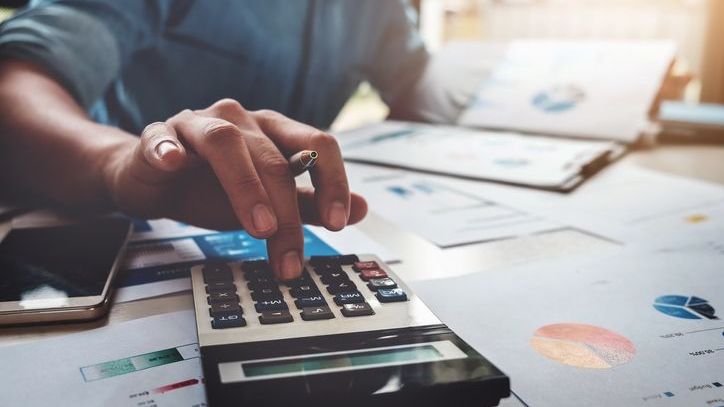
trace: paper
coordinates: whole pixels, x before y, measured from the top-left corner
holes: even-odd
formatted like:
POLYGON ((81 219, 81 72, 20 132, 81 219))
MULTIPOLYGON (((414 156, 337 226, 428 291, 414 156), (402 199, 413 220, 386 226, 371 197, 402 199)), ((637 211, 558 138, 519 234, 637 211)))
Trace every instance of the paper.
POLYGON ((516 41, 511 44, 505 57, 481 87, 473 101, 460 117, 458 123, 467 126, 523 130, 545 134, 579 137, 592 137, 629 142, 635 141, 646 122, 648 113, 675 53, 675 46, 669 42, 537 41, 516 41))
POLYGON ((724 186, 640 168, 630 164, 620 163, 606 169, 571 193, 565 194, 517 188, 489 183, 479 183, 451 180, 447 181, 457 187, 476 194, 484 194, 504 205, 514 206, 520 210, 621 243, 632 244, 648 240, 655 237, 663 239, 670 238, 693 237, 707 230, 724 230, 724 186))
POLYGON ((181 407, 196 407, 207 406, 196 333, 195 320, 192 310, 155 316, 95 329, 85 332, 32 343, 0 347, 0 358, 3 362, 2 389, 0 393, 0 406, 45 406, 62 405, 66 406, 181 407))
MULTIPOLYGON (((253 238, 244 231, 219 232, 198 228, 166 219, 152 221, 134 220, 134 233, 131 238, 124 261, 124 265, 117 281, 114 301, 118 303, 157 296, 190 289, 189 271, 192 266, 213 258, 228 260, 239 260, 266 257, 265 241, 253 238)), ((304 232, 305 244, 305 255, 330 255, 344 253, 367 253, 376 254, 386 261, 398 260, 390 251, 373 241, 360 231, 352 226, 340 232, 331 232, 319 227, 305 226, 304 232)))
POLYGON ((502 205, 470 190, 453 187, 438 177, 433 179, 402 171, 372 169, 368 171, 369 167, 360 165, 348 165, 347 170, 354 189, 364 195, 373 211, 387 220, 417 234, 442 247, 446 247, 544 232, 563 228, 561 224, 525 212, 510 206, 502 205))
POLYGON ((721 294, 724 290, 724 281, 721 277, 721 256, 693 255, 687 252, 665 254, 626 250, 592 257, 471 275, 450 279, 410 282, 413 289, 443 321, 512 378, 513 388, 526 404, 539 406, 617 405, 622 406, 702 406, 721 405, 724 395, 724 322, 718 317, 724 310, 721 294))
POLYGON ((384 165, 441 174, 551 189, 571 189, 583 180, 582 170, 594 164, 601 166, 607 163, 611 157, 619 155, 622 149, 613 142, 597 141, 568 140, 506 132, 478 131, 449 126, 436 126, 401 122, 387 121, 340 134, 341 146, 345 160, 384 165))

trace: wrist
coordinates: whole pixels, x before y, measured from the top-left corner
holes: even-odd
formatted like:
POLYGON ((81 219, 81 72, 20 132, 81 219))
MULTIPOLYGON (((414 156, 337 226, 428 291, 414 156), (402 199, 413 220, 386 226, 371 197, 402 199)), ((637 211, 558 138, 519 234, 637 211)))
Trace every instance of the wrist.
POLYGON ((129 138, 120 139, 101 147, 93 156, 95 159, 93 166, 95 169, 94 173, 99 175, 97 182, 99 186, 99 192, 98 196, 103 198, 103 205, 115 210, 121 209, 119 195, 120 183, 119 181, 124 164, 132 154, 138 142, 137 137, 127 137, 129 138))

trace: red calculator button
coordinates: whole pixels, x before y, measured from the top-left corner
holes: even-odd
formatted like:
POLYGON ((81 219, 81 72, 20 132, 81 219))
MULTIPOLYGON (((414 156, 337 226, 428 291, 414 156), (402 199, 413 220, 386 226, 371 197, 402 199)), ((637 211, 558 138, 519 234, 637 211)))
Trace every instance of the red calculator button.
POLYGON ((373 261, 364 261, 360 262, 355 262, 353 266, 353 269, 358 272, 360 272, 364 270, 376 269, 380 269, 380 268, 377 262, 373 261))
POLYGON ((360 277, 365 281, 367 281, 371 279, 386 278, 389 276, 383 270, 377 269, 370 269, 368 270, 364 270, 360 273, 360 277))

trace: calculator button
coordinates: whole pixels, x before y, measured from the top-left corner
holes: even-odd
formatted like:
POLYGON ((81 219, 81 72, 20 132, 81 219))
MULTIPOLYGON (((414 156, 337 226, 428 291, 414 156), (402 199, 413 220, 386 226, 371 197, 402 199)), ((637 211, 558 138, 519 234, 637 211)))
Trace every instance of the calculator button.
POLYGON ((261 283, 257 282, 249 282, 247 285, 248 289, 252 291, 255 291, 267 288, 276 289, 278 289, 278 285, 276 282, 272 281, 270 282, 265 282, 261 283))
POLYGON ((364 270, 375 269, 380 269, 380 267, 377 262, 373 261, 364 261, 362 262, 355 262, 353 266, 353 270, 357 271, 355 272, 360 272, 364 270))
POLYGON ((215 264, 209 264, 205 265, 202 269, 203 278, 205 283, 208 283, 218 281, 226 281, 230 282, 233 281, 233 276, 230 268, 228 265, 220 263, 215 264))
POLYGON ((297 287, 290 289, 290 295, 296 298, 313 295, 319 295, 320 293, 316 286, 312 284, 304 284, 306 285, 301 285, 297 287))
POLYGON ((321 276, 325 275, 329 273, 333 273, 337 272, 339 273, 343 272, 343 270, 341 266, 337 264, 325 264, 323 265, 315 266, 314 269, 317 273, 317 274, 321 276))
POLYGON ((290 287, 297 287, 301 285, 312 285, 314 284, 312 279, 307 270, 303 271, 300 277, 296 279, 292 280, 285 281, 284 284, 290 287))
POLYGON ((357 291, 357 287, 355 285, 352 281, 347 280, 345 281, 338 282, 328 285, 327 289, 330 294, 335 295, 346 292, 353 292, 357 291))
POLYGON ((274 278, 272 272, 267 270, 262 270, 259 269, 255 270, 249 271, 244 274, 246 279, 249 281, 254 280, 261 278, 272 279, 274 278))
POLYGON ((376 296, 380 302, 392 302, 407 301, 407 296, 405 292, 399 288, 381 288, 377 290, 376 296))
POLYGON ((293 318, 289 311, 285 310, 280 310, 278 311, 267 311, 260 313, 259 320, 261 324, 269 324, 286 323, 293 322, 293 318))
POLYGON ((219 302, 210 304, 209 313, 213 318, 216 314, 232 312, 236 312, 241 313, 242 309, 238 303, 233 301, 227 301, 223 302, 219 302))
POLYGON ((367 281, 371 279, 383 278, 387 278, 388 276, 385 271, 378 269, 372 269, 368 270, 364 270, 360 272, 360 277, 365 281, 367 281))
POLYGON ((236 291, 228 290, 223 291, 212 291, 208 296, 208 300, 209 304, 216 302, 233 301, 239 302, 239 298, 236 293, 236 291))
POLYGON ((257 312, 261 313, 265 311, 272 311, 287 310, 288 308, 286 302, 282 299, 272 299, 268 300, 258 301, 255 305, 257 312))
POLYGON ((211 282, 207 284, 206 288, 206 292, 209 293, 213 291, 217 291, 234 290, 236 289, 232 281, 215 281, 215 282, 211 282))
POLYGON ((381 278, 377 279, 369 279, 368 286, 371 290, 376 291, 381 288, 396 288, 397 284, 390 278, 381 278))
POLYGON ((358 303, 344 304, 341 310, 342 314, 346 317, 351 317, 372 315, 375 313, 368 303, 364 302, 362 303, 358 303))
POLYGON ((346 273, 342 271, 343 272, 336 272, 323 275, 321 278, 322 283, 327 285, 340 282, 349 281, 349 279, 346 273))
POLYGON ((315 295, 313 296, 306 296, 300 297, 295 301, 295 305, 300 309, 308 307, 314 307, 326 305, 325 298, 320 295, 315 295))
POLYGON ((360 260, 357 256, 352 254, 353 255, 346 255, 324 256, 311 256, 309 262, 313 266, 324 264, 335 264, 350 265, 360 260))
POLYGON ((227 315, 223 315, 218 317, 214 317, 211 323, 213 329, 221 329, 238 327, 242 327, 246 325, 246 322, 240 313, 228 313, 227 315))
POLYGON ((277 288, 268 288, 261 288, 263 289, 254 290, 251 294, 252 300, 257 302, 260 301, 276 299, 282 299, 283 297, 281 291, 277 288))
POLYGON ((334 298, 334 300, 337 305, 341 305, 353 303, 358 303, 365 302, 364 298, 360 292, 346 292, 338 294, 334 298))
POLYGON ((271 268, 269 264, 266 260, 253 260, 249 261, 242 262, 241 268, 244 272, 248 272, 252 271, 257 270, 271 271, 271 268))
POLYGON ((316 320, 330 319, 335 318, 330 308, 326 306, 310 307, 306 307, 302 308, 301 316, 303 320, 307 321, 316 320))

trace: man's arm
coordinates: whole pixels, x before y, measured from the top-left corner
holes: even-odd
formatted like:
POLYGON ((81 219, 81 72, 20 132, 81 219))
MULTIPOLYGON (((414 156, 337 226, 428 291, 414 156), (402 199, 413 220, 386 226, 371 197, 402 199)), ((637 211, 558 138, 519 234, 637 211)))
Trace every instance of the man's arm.
POLYGON ((3 190, 7 188, 45 198, 62 205, 90 207, 103 210, 111 208, 110 198, 103 179, 103 163, 108 162, 112 153, 123 146, 132 144, 136 138, 118 129, 93 123, 68 92, 47 74, 30 63, 19 61, 6 61, 0 64, 0 129, 0 180, 3 190))
POLYGON ((299 276, 303 254, 302 222, 323 225, 332 231, 363 219, 367 206, 361 196, 350 194, 339 147, 332 136, 273 112, 265 111, 249 112, 233 100, 222 100, 203 110, 181 112, 165 121, 149 125, 139 138, 117 129, 92 122, 66 90, 40 69, 26 62, 7 60, 0 64, 0 166, 1 186, 31 193, 63 205, 122 210, 132 215, 147 218, 168 217, 210 228, 237 228, 241 225, 253 236, 267 239, 268 253, 276 275, 284 280, 299 276), (286 158, 303 149, 319 150, 320 161, 311 173, 315 189, 297 189, 286 158))

